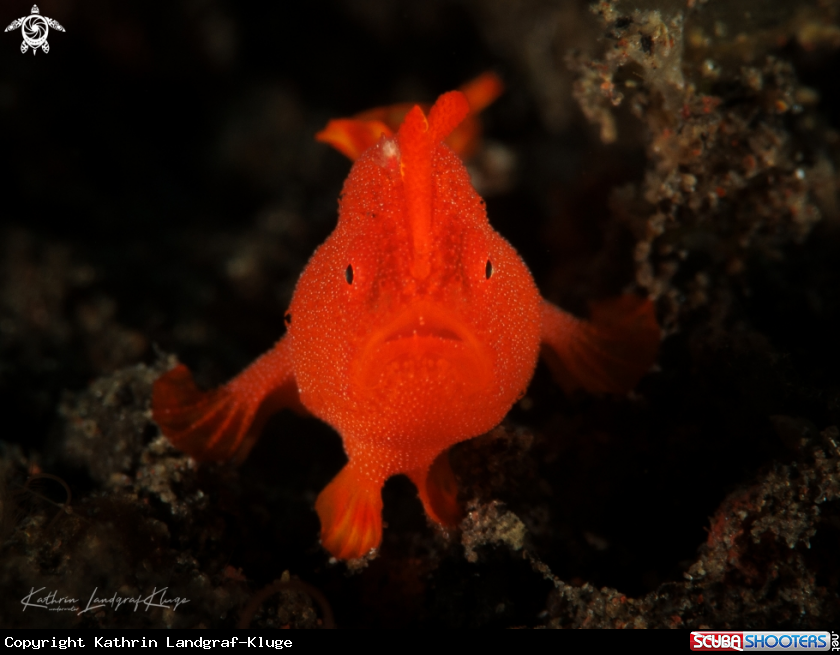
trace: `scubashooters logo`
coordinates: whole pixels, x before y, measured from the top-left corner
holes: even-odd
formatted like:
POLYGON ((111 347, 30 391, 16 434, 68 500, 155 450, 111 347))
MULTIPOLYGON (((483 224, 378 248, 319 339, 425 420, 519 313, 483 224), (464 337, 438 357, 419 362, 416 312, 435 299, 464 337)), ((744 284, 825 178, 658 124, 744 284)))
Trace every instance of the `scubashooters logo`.
POLYGON ((691 643, 690 647, 692 651, 778 651, 782 652, 795 651, 827 651, 831 649, 831 639, 828 632, 806 631, 790 631, 786 632, 776 631, 695 631, 690 634, 691 643))
MULTIPOLYGON (((267 638, 259 637, 215 639, 201 637, 193 639, 178 639, 167 636, 164 646, 168 648, 200 648, 208 650, 215 648, 234 648, 239 646, 281 649, 291 648, 293 644, 292 639, 267 638)), ((83 648, 90 644, 90 637, 68 638, 55 640, 57 638, 21 639, 13 637, 6 637, 2 643, 6 648, 27 649, 56 648, 60 649, 75 648, 83 648)), ((140 639, 121 637, 94 637, 93 642, 93 648, 161 648, 160 638, 144 637, 140 639)))
POLYGON ((35 55, 39 47, 45 53, 49 53, 49 45, 47 41, 47 37, 50 27, 58 31, 65 32, 64 28, 55 20, 41 15, 37 5, 33 5, 30 15, 14 20, 5 30, 5 32, 21 28, 23 39, 21 46, 21 52, 25 54, 30 47, 35 55))

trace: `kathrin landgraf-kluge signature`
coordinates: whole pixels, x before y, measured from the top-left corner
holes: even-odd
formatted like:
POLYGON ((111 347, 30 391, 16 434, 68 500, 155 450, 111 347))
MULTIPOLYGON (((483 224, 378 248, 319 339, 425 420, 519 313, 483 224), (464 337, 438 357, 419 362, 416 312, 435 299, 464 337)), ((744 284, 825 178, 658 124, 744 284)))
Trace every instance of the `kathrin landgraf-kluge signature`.
POLYGON ((36 590, 33 586, 30 592, 20 600, 24 611, 29 607, 45 609, 52 611, 75 611, 78 615, 108 606, 117 611, 122 605, 134 605, 135 613, 141 605, 145 605, 145 611, 152 607, 158 607, 175 611, 181 605, 191 601, 182 597, 166 598, 167 587, 159 590, 155 587, 152 593, 145 597, 139 594, 135 597, 128 597, 118 596, 116 592, 109 598, 97 598, 98 587, 93 590, 84 609, 80 609, 80 600, 76 598, 64 597, 58 597, 56 589, 44 595, 36 596, 46 589, 45 587, 36 590))

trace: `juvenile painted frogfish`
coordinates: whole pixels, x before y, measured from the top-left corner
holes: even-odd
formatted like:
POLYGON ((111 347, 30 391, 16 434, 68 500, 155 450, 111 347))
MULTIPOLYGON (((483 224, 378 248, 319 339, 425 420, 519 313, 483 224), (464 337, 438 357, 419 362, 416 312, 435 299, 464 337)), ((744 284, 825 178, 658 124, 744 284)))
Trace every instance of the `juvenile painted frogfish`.
POLYGON ((177 365, 153 384, 152 416, 173 445, 200 461, 243 460, 254 444, 268 416, 284 408, 318 417, 339 432, 349 461, 319 495, 315 507, 321 523, 321 544, 337 559, 355 559, 379 547, 382 536, 382 486, 389 477, 403 473, 414 483, 428 519, 444 527, 457 527, 462 515, 448 453, 452 445, 492 430, 525 393, 541 352, 558 383, 567 391, 579 388, 595 393, 627 393, 656 360, 661 335, 651 300, 628 295, 592 304, 589 320, 578 319, 542 298, 527 267, 512 246, 490 226, 484 205, 458 155, 443 142, 471 112, 469 100, 460 90, 442 94, 427 113, 413 105, 395 127, 377 117, 351 119, 322 140, 342 139, 352 132, 355 161, 340 195, 337 227, 313 255, 299 278, 286 317, 286 333, 272 348, 224 386, 208 391, 199 390, 186 366, 177 365))

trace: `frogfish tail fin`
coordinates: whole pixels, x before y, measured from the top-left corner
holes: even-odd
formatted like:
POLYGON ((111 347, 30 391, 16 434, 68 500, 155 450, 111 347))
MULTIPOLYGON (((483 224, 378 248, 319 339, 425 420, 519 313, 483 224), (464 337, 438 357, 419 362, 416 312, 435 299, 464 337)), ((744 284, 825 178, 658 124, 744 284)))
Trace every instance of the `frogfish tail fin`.
POLYGON ((406 473, 418 489, 418 494, 428 517, 434 522, 446 527, 456 527, 463 517, 463 512, 457 501, 458 489, 457 482, 449 460, 449 450, 444 450, 435 459, 430 467, 419 469, 406 473))
POLYGON ((504 92, 504 85, 499 76, 492 71, 488 71, 462 85, 459 89, 465 96, 469 104, 471 114, 475 114, 479 113, 496 100, 504 92))
POLYGON ((543 301, 542 334, 542 354, 556 381, 567 393, 580 388, 592 393, 628 393, 655 362, 662 334, 655 316, 655 309, 651 300, 629 294, 590 303, 591 320, 581 320, 561 310, 547 301, 543 301))
POLYGON ((357 559, 365 556, 380 545, 382 537, 382 504, 381 490, 384 480, 376 481, 365 475, 351 460, 318 496, 315 507, 321 523, 321 542, 324 548, 338 559, 357 559))
POLYGON ((330 145, 354 162, 363 153, 378 142, 381 136, 393 136, 393 131, 383 121, 374 119, 367 120, 363 119, 351 118, 347 119, 334 119, 329 121, 324 129, 315 135, 316 140, 330 145))
POLYGON ((477 151, 481 141, 482 129, 481 121, 479 114, 499 97, 504 90, 504 86, 500 78, 494 72, 490 71, 482 74, 458 88, 467 100, 469 107, 469 113, 466 117, 449 135, 445 140, 446 144, 464 161, 470 159, 477 151))

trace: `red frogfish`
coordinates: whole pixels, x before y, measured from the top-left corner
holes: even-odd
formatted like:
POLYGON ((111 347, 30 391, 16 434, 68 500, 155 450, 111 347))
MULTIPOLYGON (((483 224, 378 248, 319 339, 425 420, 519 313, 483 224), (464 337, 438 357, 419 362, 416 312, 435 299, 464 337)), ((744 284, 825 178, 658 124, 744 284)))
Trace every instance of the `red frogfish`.
POLYGON ((321 545, 338 560, 364 557, 380 545, 382 534, 382 486, 391 475, 404 474, 414 483, 428 519, 444 527, 456 527, 462 515, 448 453, 450 446, 492 430, 525 393, 541 353, 564 390, 580 388, 595 393, 624 393, 630 391, 656 360, 661 335, 651 301, 631 295, 593 303, 590 320, 577 319, 541 297, 528 268, 511 245, 490 226, 482 198, 475 191, 461 159, 443 142, 470 113, 470 102, 460 90, 441 95, 427 113, 413 105, 397 128, 370 132, 363 123, 354 146, 355 161, 340 195, 337 227, 313 255, 299 278, 286 317, 287 332, 271 349, 225 385, 210 391, 199 390, 185 365, 177 365, 153 384, 152 416, 173 445, 200 461, 243 460, 255 443, 268 416, 284 408, 314 415, 339 432, 349 461, 319 495, 315 507, 321 523, 321 545))

